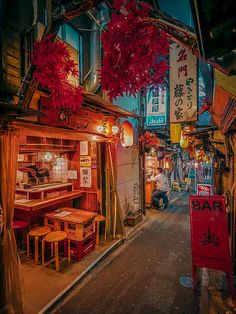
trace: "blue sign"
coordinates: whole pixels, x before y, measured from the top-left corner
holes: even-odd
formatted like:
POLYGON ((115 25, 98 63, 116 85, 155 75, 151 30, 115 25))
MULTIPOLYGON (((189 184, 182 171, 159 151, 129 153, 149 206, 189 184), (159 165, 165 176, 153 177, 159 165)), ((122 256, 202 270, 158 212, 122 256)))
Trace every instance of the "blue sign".
POLYGON ((153 126, 166 125, 167 120, 166 122, 167 100, 167 93, 166 88, 164 85, 160 85, 152 89, 150 89, 147 95, 147 107, 146 122, 147 126, 153 126))
POLYGON ((159 116, 148 116, 147 119, 147 125, 150 126, 161 125, 165 125, 166 123, 166 115, 161 115, 159 116))

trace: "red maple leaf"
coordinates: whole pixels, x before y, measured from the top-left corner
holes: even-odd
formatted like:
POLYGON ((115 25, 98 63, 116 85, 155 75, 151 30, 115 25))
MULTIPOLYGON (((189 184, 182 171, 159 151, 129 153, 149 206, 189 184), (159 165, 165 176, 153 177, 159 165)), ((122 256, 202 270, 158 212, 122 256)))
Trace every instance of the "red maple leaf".
POLYGON ((103 33, 101 39, 103 44, 104 56, 100 72, 101 82, 103 89, 108 91, 111 99, 121 96, 125 93, 129 95, 134 95, 143 88, 149 86, 161 83, 165 80, 166 72, 168 66, 165 58, 168 53, 169 47, 168 39, 166 34, 155 26, 145 21, 151 10, 151 6, 140 1, 138 5, 135 0, 126 1, 122 0, 115 0, 113 6, 114 12, 107 26, 107 31, 103 33))
POLYGON ((73 86, 69 81, 68 76, 78 77, 78 71, 77 64, 71 58, 70 53, 66 44, 60 41, 56 41, 52 42, 51 39, 52 35, 43 40, 35 42, 34 47, 32 59, 32 64, 36 66, 36 69, 34 73, 34 76, 42 86, 48 88, 52 99, 52 106, 57 107, 66 107, 74 110, 78 107, 80 107, 83 98, 82 93, 80 86, 73 86))

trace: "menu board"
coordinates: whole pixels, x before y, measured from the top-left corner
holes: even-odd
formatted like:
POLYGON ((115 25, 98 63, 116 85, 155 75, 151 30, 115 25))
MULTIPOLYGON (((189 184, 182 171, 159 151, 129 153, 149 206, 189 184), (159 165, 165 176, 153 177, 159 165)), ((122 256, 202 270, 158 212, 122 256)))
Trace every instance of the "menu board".
POLYGON ((86 141, 81 141, 80 144, 80 155, 86 156, 87 154, 88 156, 88 142, 86 141))

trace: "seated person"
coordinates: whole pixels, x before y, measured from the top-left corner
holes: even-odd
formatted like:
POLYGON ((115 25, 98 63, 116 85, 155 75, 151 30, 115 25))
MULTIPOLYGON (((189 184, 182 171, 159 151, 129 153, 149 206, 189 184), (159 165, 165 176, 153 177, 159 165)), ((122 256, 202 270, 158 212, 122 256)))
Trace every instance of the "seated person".
POLYGON ((167 193, 169 190, 168 179, 163 172, 163 169, 161 168, 157 168, 157 173, 155 177, 149 180, 155 182, 155 188, 152 195, 152 205, 157 208, 159 208, 159 201, 162 197, 164 205, 164 209, 168 207, 168 200, 167 193))

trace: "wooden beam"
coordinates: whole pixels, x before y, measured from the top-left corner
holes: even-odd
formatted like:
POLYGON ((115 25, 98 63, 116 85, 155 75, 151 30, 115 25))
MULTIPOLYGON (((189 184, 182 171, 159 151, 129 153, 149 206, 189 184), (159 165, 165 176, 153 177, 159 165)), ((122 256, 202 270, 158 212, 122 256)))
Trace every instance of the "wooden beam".
POLYGON ((67 8, 65 12, 61 13, 54 17, 54 21, 58 21, 62 20, 65 21, 69 21, 79 16, 88 10, 101 3, 105 1, 103 0, 85 0, 75 4, 74 4, 67 8))

